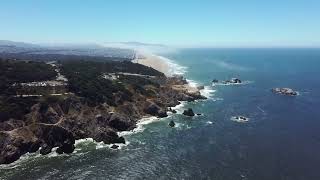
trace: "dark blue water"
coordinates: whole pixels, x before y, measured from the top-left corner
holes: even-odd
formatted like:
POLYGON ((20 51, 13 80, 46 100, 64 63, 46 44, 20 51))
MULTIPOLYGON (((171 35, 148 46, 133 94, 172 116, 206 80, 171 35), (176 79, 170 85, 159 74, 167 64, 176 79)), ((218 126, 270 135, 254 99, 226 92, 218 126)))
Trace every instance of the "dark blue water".
POLYGON ((212 79, 228 79, 235 76, 250 83, 236 86, 216 86, 211 88, 216 90, 209 100, 186 104, 181 110, 190 107, 204 115, 191 118, 178 114, 143 126, 144 131, 126 136, 129 144, 118 150, 113 150, 89 141, 77 144, 77 152, 71 155, 59 156, 52 154, 48 156, 42 156, 35 154, 26 156, 15 164, 0 167, 0 176, 4 179, 206 179, 229 180, 245 179, 256 180, 319 180, 320 148, 320 49, 187 49, 164 55, 183 66, 188 67, 185 76, 203 85, 210 87, 212 79), (273 94, 270 89, 275 87, 289 87, 298 91, 300 95, 296 97, 290 97, 273 94), (243 115, 250 118, 249 122, 245 123, 234 122, 229 119, 237 115, 243 115), (169 128, 167 124, 172 118, 177 124, 177 128, 169 128))

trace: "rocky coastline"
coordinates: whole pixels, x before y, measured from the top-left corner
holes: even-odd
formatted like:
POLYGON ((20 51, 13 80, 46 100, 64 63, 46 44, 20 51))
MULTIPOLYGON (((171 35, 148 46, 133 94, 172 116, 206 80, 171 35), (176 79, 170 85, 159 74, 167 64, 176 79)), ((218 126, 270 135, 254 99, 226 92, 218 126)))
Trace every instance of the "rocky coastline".
POLYGON ((58 154, 67 153, 72 153, 75 148, 75 140, 87 138, 91 138, 97 142, 102 142, 106 144, 125 143, 124 137, 119 137, 117 132, 126 131, 134 129, 139 119, 150 116, 162 117, 166 117, 171 108, 177 105, 182 101, 193 101, 206 98, 201 95, 199 90, 196 91, 187 89, 188 85, 184 78, 179 76, 169 77, 162 76, 152 79, 153 82, 157 82, 159 86, 148 85, 143 86, 143 90, 138 91, 132 88, 128 88, 132 94, 132 100, 124 101, 121 94, 114 94, 114 104, 100 103, 94 106, 90 105, 81 97, 74 94, 69 94, 58 101, 51 101, 47 103, 40 102, 33 105, 29 113, 25 114, 22 119, 16 119, 12 118, 6 121, 0 123, 0 164, 8 164, 17 160, 24 154, 39 151, 43 155, 50 153, 53 148, 57 147, 56 151, 58 154))

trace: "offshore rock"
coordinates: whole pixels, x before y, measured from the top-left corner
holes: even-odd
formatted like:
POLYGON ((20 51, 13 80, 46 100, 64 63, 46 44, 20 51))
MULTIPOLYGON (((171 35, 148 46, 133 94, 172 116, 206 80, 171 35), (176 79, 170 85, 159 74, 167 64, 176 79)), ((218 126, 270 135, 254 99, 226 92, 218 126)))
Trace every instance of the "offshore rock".
POLYGON ((171 127, 175 127, 175 124, 173 120, 171 120, 168 125, 171 127))
POLYGON ((271 90, 273 91, 272 92, 276 93, 290 96, 295 96, 299 94, 295 91, 289 88, 275 88, 271 90))
POLYGON ((183 115, 188 116, 194 116, 195 115, 192 109, 190 107, 188 110, 184 110, 183 115))

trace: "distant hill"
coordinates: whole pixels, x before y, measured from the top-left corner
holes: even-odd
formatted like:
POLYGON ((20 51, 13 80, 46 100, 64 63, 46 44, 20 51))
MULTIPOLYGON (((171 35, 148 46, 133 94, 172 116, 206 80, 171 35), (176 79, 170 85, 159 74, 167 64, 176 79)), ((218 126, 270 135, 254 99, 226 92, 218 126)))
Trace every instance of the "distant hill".
POLYGON ((0 46, 10 46, 14 47, 27 48, 36 48, 41 46, 38 45, 29 43, 19 42, 4 40, 0 40, 0 46))
POLYGON ((138 46, 144 46, 159 47, 168 47, 166 45, 160 44, 145 43, 132 41, 133 42, 122 42, 120 43, 129 45, 138 46))
POLYGON ((108 60, 113 59, 117 60, 132 59, 134 56, 134 51, 128 48, 110 47, 105 47, 100 45, 94 44, 69 44, 47 45, 43 45, 33 44, 21 42, 16 42, 4 40, 0 40, 0 57, 5 58, 12 58, 28 60, 63 60, 67 58, 75 58, 78 56, 89 58, 98 59, 103 59, 108 60))
POLYGON ((133 49, 133 50, 145 52, 158 54, 159 52, 160 54, 162 53, 174 51, 175 49, 171 47, 161 44, 157 44, 138 42, 133 41, 129 42, 106 42, 102 44, 101 45, 105 47, 116 47, 120 48, 133 49))

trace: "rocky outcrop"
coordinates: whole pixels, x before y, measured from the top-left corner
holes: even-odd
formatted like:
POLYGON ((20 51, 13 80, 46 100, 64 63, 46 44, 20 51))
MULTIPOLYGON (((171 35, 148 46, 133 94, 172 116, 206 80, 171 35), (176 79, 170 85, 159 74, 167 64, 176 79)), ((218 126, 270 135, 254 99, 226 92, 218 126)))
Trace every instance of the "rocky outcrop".
POLYGON ((113 113, 110 118, 108 122, 108 125, 113 128, 119 131, 131 130, 131 129, 135 128, 135 123, 134 121, 129 118, 131 117, 125 116, 127 115, 117 113, 113 113))
POLYGON ((166 111, 162 108, 156 104, 155 103, 151 103, 149 102, 144 109, 144 111, 145 113, 150 115, 155 116, 162 118, 162 117, 166 117, 168 116, 166 111))
POLYGON ((171 108, 170 106, 168 110, 169 111, 175 114, 176 113, 178 112, 176 110, 171 108))
MULTIPOLYGON (((119 137, 117 132, 122 131, 131 130, 136 127, 136 124, 139 119, 146 116, 167 117, 167 111, 177 112, 171 108, 181 103, 178 101, 194 101, 198 99, 206 99, 198 92, 202 87, 195 91, 189 92, 184 89, 172 88, 173 85, 183 86, 188 82, 182 77, 178 77, 166 78, 162 77, 154 80, 159 82, 159 86, 150 85, 142 86, 146 91, 136 92, 131 88, 133 96, 131 100, 127 100, 124 98, 119 98, 119 94, 114 94, 115 98, 114 104, 110 105, 105 103, 92 105, 88 104, 83 98, 71 94, 58 101, 50 102, 40 101, 32 106, 29 113, 24 115, 23 119, 10 119, 0 123, 0 164, 7 164, 19 159, 21 155, 38 151, 40 148, 40 153, 44 155, 50 153, 56 147, 56 152, 60 154, 65 153, 72 153, 74 150, 74 144, 76 139, 91 138, 98 142, 103 142, 106 144, 125 143, 124 137, 119 137), (147 91, 152 93, 143 94, 147 91)), ((189 116, 194 116, 192 109, 189 109, 182 114, 189 116)), ((168 126, 174 127, 175 123, 171 121, 168 126)))
POLYGON ((171 120, 168 125, 171 127, 175 127, 175 122, 172 120, 171 120))
POLYGON ((6 131, 10 131, 17 128, 22 127, 25 125, 24 121, 20 120, 10 119, 8 121, 2 122, 0 124, 0 130, 6 131))
POLYGON ((93 137, 93 139, 97 142, 104 142, 105 144, 120 143, 125 143, 125 139, 123 137, 119 137, 117 134, 117 132, 110 128, 98 127, 98 128, 95 133, 93 137))
POLYGON ((186 110, 184 110, 183 115, 188 116, 194 116, 195 115, 192 109, 190 108, 186 110))
POLYGON ((22 155, 28 152, 32 153, 36 151, 41 147, 40 154, 46 154, 50 153, 53 147, 58 147, 59 152, 64 153, 72 153, 74 149, 74 144, 75 140, 71 132, 59 126, 53 125, 36 124, 15 129, 11 131, 0 132, 0 147, 1 151, 0 156, 0 164, 7 164, 13 162, 18 159, 22 155))
POLYGON ((279 94, 291 96, 295 96, 299 94, 295 91, 289 88, 275 88, 271 90, 273 91, 272 92, 279 94))
MULTIPOLYGON (((242 82, 243 81, 238 78, 232 78, 229 80, 221 81, 222 84, 241 84, 242 82)), ((221 82, 219 80, 215 79, 213 79, 212 82, 213 83, 215 84, 221 82)))

